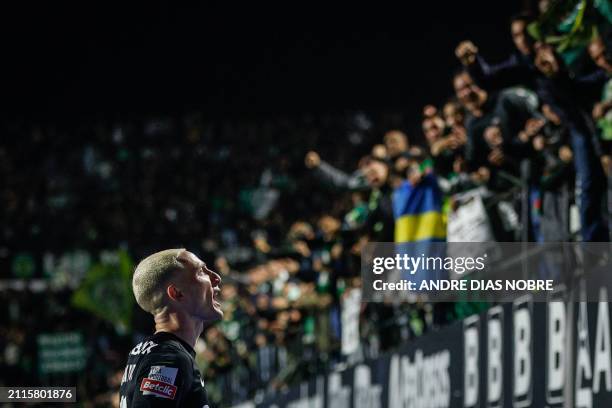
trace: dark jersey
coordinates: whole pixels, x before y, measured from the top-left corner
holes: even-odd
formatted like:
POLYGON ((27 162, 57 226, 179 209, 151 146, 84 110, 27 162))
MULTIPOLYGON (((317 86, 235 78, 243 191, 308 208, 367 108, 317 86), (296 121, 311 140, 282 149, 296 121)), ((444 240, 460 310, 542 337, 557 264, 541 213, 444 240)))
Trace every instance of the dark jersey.
POLYGON ((195 351, 190 345, 171 333, 160 332, 149 337, 134 347, 129 354, 120 389, 120 408, 163 407, 208 408, 208 399, 200 373, 195 363, 195 351))

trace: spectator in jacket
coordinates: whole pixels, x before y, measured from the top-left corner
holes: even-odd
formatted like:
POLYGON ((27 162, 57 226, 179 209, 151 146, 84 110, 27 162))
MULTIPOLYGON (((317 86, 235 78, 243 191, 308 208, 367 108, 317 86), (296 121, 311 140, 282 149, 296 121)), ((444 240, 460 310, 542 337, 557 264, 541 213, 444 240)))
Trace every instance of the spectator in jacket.
POLYGON ((538 96, 556 113, 567 126, 574 155, 574 162, 576 170, 576 182, 579 193, 578 199, 581 218, 581 232, 583 241, 604 241, 608 239, 608 232, 603 220, 601 197, 605 188, 605 181, 601 166, 596 164, 597 160, 595 137, 589 117, 581 107, 580 96, 586 94, 582 83, 572 78, 550 45, 538 41, 535 47, 536 52, 535 64, 540 74, 536 79, 538 96))
POLYGON ((521 14, 512 18, 510 26, 512 37, 516 50, 506 59, 496 64, 490 64, 479 54, 477 46, 470 41, 463 41, 457 47, 455 53, 457 57, 466 68, 474 80, 481 86, 487 88, 501 88, 514 85, 520 85, 532 87, 535 70, 533 63, 534 44, 527 32, 527 26, 533 20, 529 14, 521 14))
POLYGON ((599 133, 601 146, 600 152, 602 167, 609 177, 612 173, 612 161, 611 157, 612 153, 612 56, 601 37, 597 36, 589 45, 588 49, 589 55, 593 61, 602 71, 606 73, 606 78, 601 95, 601 99, 594 104, 592 111, 592 118, 596 121, 599 133))

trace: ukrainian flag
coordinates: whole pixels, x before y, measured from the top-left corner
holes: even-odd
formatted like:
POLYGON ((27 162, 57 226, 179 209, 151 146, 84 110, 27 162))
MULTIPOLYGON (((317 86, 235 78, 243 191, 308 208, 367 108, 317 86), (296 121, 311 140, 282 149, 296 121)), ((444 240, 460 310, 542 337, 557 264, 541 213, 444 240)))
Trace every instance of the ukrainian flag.
POLYGON ((395 243, 420 242, 444 242, 446 238, 446 221, 442 211, 443 197, 434 174, 430 173, 425 175, 419 184, 412 186, 408 181, 404 181, 401 185, 394 190, 392 199, 395 222, 395 243))

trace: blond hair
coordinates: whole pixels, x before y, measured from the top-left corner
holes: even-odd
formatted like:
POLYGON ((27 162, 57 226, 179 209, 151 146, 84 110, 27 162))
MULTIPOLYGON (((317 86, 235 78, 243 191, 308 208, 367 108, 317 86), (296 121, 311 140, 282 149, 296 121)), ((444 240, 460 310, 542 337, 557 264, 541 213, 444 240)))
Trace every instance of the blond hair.
POLYGON ((168 249, 153 254, 142 260, 137 266, 134 273, 132 281, 133 292, 137 302, 142 309, 154 315, 158 310, 164 306, 165 284, 175 271, 185 268, 178 257, 185 249, 168 249))

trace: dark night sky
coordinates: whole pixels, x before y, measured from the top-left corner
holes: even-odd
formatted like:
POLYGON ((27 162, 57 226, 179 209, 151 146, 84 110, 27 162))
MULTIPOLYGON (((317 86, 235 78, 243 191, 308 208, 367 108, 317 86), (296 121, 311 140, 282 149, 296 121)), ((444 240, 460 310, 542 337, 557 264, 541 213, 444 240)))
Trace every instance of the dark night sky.
POLYGON ((399 5, 391 7, 351 4, 330 9, 327 5, 297 4, 262 8, 231 2, 220 8, 205 4, 197 6, 113 5, 61 5, 56 2, 23 5, 21 9, 2 14, 5 75, 5 96, 15 112, 54 116, 88 114, 99 112, 113 113, 178 111, 192 107, 202 108, 214 114, 241 114, 315 112, 353 108, 398 108, 418 111, 427 102, 440 103, 450 92, 450 74, 458 66, 452 51, 459 40, 469 37, 478 44, 483 54, 493 59, 505 56, 512 49, 508 18, 521 9, 521 1, 438 1, 426 0, 408 9, 399 5))

